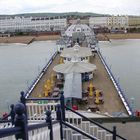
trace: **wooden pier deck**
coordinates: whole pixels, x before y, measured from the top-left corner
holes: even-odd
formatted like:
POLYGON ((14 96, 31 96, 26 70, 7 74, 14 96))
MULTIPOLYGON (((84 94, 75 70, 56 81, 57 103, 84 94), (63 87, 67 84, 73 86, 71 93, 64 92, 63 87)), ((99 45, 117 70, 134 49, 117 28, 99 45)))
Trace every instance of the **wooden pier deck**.
MULTIPOLYGON (((90 59, 90 63, 92 63, 96 65, 97 66, 97 70, 95 71, 93 79, 93 84, 97 90, 98 89, 101 90, 103 94, 104 103, 99 105, 97 105, 100 111, 100 112, 104 113, 107 112, 110 114, 112 114, 114 112, 123 112, 127 114, 127 112, 121 100, 118 95, 116 90, 105 69, 97 53, 95 53, 95 56, 91 56, 90 59)), ((58 53, 53 62, 49 67, 45 73, 40 81, 33 90, 30 96, 31 97, 39 97, 40 94, 42 98, 43 96, 44 98, 43 88, 45 83, 48 78, 50 78, 51 74, 55 72, 52 70, 54 66, 58 64, 60 59, 60 55, 58 53)), ((91 105, 96 106, 94 103, 95 98, 93 97, 88 97, 88 103, 86 106, 86 107, 91 106, 91 105)), ((83 89, 86 90, 88 85, 89 85, 89 82, 84 82, 83 85, 83 89)))
POLYGON ((60 54, 57 54, 51 65, 48 67, 47 71, 45 71, 45 72, 41 79, 38 83, 33 90, 30 95, 30 97, 38 98, 40 94, 42 98, 43 96, 44 98, 44 88, 43 90, 45 82, 49 79, 51 78, 51 74, 55 74, 54 70, 53 72, 53 67, 57 64, 59 63, 60 58, 60 54))
MULTIPOLYGON (((94 73, 93 80, 93 85, 94 85, 96 89, 101 90, 103 94, 103 98, 104 102, 103 104, 98 105, 99 109, 102 113, 109 112, 107 113, 112 114, 114 112, 123 112, 127 114, 127 112, 119 96, 118 95, 118 94, 111 80, 110 79, 110 78, 101 61, 98 55, 98 54, 95 53, 95 56, 91 56, 90 61, 92 63, 96 65, 97 69, 94 73)), ((89 105, 94 105, 93 100, 95 100, 94 97, 90 97, 88 98, 89 102, 89 105)), ((85 89, 86 89, 89 83, 88 81, 85 85, 85 89)))

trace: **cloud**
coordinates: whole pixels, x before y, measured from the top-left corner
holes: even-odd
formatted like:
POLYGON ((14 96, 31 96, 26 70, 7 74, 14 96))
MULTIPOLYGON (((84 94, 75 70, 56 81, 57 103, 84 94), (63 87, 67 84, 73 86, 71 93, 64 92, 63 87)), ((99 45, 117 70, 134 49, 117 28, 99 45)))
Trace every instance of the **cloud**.
POLYGON ((140 1, 138 0, 0 0, 0 14, 10 14, 34 12, 70 12, 74 11, 87 12, 101 13, 110 14, 135 14, 140 15, 140 1))

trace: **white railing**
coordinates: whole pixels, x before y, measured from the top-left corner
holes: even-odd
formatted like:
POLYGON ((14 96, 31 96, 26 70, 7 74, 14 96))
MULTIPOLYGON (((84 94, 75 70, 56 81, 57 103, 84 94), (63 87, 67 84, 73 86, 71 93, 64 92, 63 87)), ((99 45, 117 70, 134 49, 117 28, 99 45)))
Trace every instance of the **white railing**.
MULTIPOLYGON (((104 130, 100 129, 99 127, 95 125, 91 125, 90 122, 86 121, 82 121, 81 124, 81 130, 90 135, 95 137, 99 140, 112 140, 113 135, 108 133, 104 130)), ((86 136, 84 136, 81 134, 75 131, 70 128, 66 127, 64 127, 63 130, 64 135, 64 139, 69 140, 83 140, 87 139, 88 140, 86 136)), ((117 140, 119 140, 118 138, 117 140)))
POLYGON ((46 65, 42 70, 35 80, 33 82, 29 88, 27 89, 26 93, 26 97, 27 99, 35 87, 41 79, 45 72, 53 61, 53 60, 56 56, 57 55, 57 51, 55 51, 53 55, 52 55, 50 59, 47 63, 46 65))
POLYGON ((77 127, 80 128, 81 128, 82 117, 81 119, 81 117, 77 115, 72 112, 68 111, 66 111, 66 116, 65 116, 67 120, 70 124, 72 124, 77 127))
MULTIPOLYGON (((13 127, 11 123, 7 122, 9 123, 0 123, 0 129, 9 128, 13 127)), ((0 139, 1 140, 16 140, 14 135, 12 136, 1 138, 0 139)))
POLYGON ((29 140, 50 140, 50 129, 49 131, 48 127, 43 127, 45 128, 41 128, 33 130, 28 132, 29 138, 29 140))
MULTIPOLYGON (((50 130, 48 129, 48 125, 47 127, 36 129, 28 132, 29 138, 29 140, 50 140, 50 130)), ((56 140, 61 140, 60 137, 60 124, 58 123, 54 124, 53 125, 53 139, 56 140)), ((34 124, 36 123, 31 123, 34 124)))
POLYGON ((5 128, 11 128, 12 126, 11 122, 6 122, 8 123, 0 123, 0 129, 5 128))
POLYGON ((0 139, 1 140, 16 140, 15 136, 14 135, 12 136, 1 138, 0 139))
POLYGON ((60 135, 60 127, 59 123, 55 124, 53 126, 53 139, 56 140, 61 140, 60 135))
POLYGON ((133 112, 130 105, 129 104, 125 96, 124 97, 124 93, 123 93, 121 88, 117 81, 116 80, 113 74, 112 73, 112 72, 108 66, 102 55, 100 51, 98 51, 98 54, 106 70, 109 75, 109 76, 112 81, 115 88, 116 89, 119 96, 121 100, 124 105, 124 107, 125 107, 127 111, 130 116, 133 115, 133 112))
MULTIPOLYGON (((52 111, 52 113, 56 111, 56 105, 57 107, 58 103, 48 103, 46 104, 42 103, 44 104, 32 103, 26 103, 28 118, 30 120, 45 120, 45 113, 47 109, 48 111, 48 109, 52 111)), ((56 118, 56 115, 52 114, 52 117, 55 118, 56 118)))

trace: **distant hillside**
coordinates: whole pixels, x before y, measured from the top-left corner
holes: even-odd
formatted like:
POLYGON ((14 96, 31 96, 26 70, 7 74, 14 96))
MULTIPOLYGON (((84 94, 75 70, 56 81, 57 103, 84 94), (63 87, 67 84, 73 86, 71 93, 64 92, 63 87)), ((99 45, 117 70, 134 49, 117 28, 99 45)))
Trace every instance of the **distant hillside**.
POLYGON ((28 13, 22 14, 8 15, 0 15, 0 17, 6 17, 4 16, 8 17, 21 16, 28 17, 32 16, 33 17, 45 17, 43 16, 52 17, 59 17, 57 16, 66 17, 72 17, 76 16, 81 17, 88 17, 86 16, 90 17, 94 17, 97 16, 95 17, 100 16, 110 16, 108 15, 100 14, 87 12, 83 13, 85 12, 68 12, 66 13, 28 13))

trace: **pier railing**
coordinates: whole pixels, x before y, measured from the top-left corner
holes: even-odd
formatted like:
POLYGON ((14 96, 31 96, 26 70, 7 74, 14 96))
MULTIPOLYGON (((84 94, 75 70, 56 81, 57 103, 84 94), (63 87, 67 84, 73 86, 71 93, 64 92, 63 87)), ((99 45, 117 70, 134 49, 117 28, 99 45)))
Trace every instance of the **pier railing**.
POLYGON ((29 88, 27 89, 26 93, 26 97, 27 99, 34 88, 40 80, 44 74, 45 72, 52 63, 58 52, 57 51, 52 55, 54 56, 51 56, 50 60, 49 60, 42 70, 36 78, 34 81, 33 79, 33 81, 29 88))
POLYGON ((119 84, 113 74, 111 70, 104 59, 100 51, 97 51, 98 54, 106 70, 109 75, 111 80, 112 80, 113 83, 115 88, 116 89, 118 94, 121 99, 121 100, 125 107, 129 115, 132 116, 133 115, 133 111, 127 99, 124 94, 124 93, 121 88, 119 84))
POLYGON ((28 140, 33 140, 37 139, 38 140, 45 140, 43 139, 53 140, 53 138, 59 140, 60 140, 60 126, 58 122, 59 121, 52 121, 51 115, 51 111, 49 110, 46 111, 46 116, 45 121, 44 121, 40 123, 36 123, 28 125, 27 116, 26 118, 25 112, 25 108, 24 104, 20 103, 19 103, 15 105, 15 120, 13 125, 9 127, 5 127, 0 129, 0 138, 2 138, 4 140, 13 140, 17 139, 28 140), (55 135, 53 135, 53 130, 55 131, 55 135))
POLYGON ((66 109, 81 117, 84 121, 88 121, 93 124, 104 130, 105 130, 113 135, 113 140, 117 138, 117 137, 123 140, 127 140, 121 136, 117 134, 115 125, 113 128, 113 130, 110 130, 106 128, 98 123, 90 119, 78 112, 73 110, 73 109, 70 108, 65 106, 66 109))
POLYGON ((32 113, 30 120, 32 120, 34 118, 34 120, 44 120, 44 112, 45 107, 53 112, 52 114, 52 118, 55 120, 59 120, 60 126, 60 136, 62 140, 65 136, 63 128, 64 129, 65 127, 63 126, 65 126, 72 129, 72 130, 77 132, 86 137, 93 140, 97 140, 99 138, 94 137, 78 128, 79 123, 80 123, 83 121, 81 120, 88 121, 93 124, 106 131, 112 135, 112 139, 115 140, 118 138, 122 139, 123 140, 127 140, 121 136, 117 134, 117 130, 115 126, 114 125, 113 130, 110 130, 106 128, 100 124, 90 119, 83 115, 79 112, 77 112, 72 109, 65 106, 65 99, 63 93, 63 91, 60 92, 60 97, 54 98, 41 98, 35 99, 37 98, 31 98, 25 99, 27 103, 26 102, 26 107, 28 111, 28 114, 31 114, 29 113, 31 106, 31 104, 35 107, 33 108, 38 112, 32 112, 36 115, 34 116, 32 113), (42 103, 43 104, 34 103, 36 104, 28 103, 28 101, 42 101, 42 103), (43 102, 47 100, 48 101, 52 100, 56 102, 53 103, 46 103, 48 104, 43 103, 43 102), (37 110, 44 110, 42 112, 37 111, 37 110), (37 108, 36 109, 37 105, 38 104, 38 109, 37 108), (34 117, 32 117, 33 115, 34 117), (77 117, 78 116, 80 117, 77 117))
MULTIPOLYGON (((91 120, 80 113, 73 110, 65 106, 65 99, 62 91, 59 98, 40 98, 34 99, 36 98, 30 98, 26 99, 22 92, 20 100, 21 100, 21 102, 14 106, 15 116, 15 118, 11 118, 15 120, 13 125, 9 128, 6 128, 0 129, 0 138, 3 138, 3 140, 7 140, 8 139, 13 140, 17 139, 28 140, 32 140, 37 139, 42 140, 46 139, 51 140, 55 139, 59 140, 63 140, 64 139, 69 140, 66 138, 71 138, 75 136, 76 136, 76 138, 79 136, 88 138, 94 140, 99 140, 99 138, 95 136, 88 133, 77 126, 76 127, 75 122, 74 120, 72 124, 69 120, 68 122, 67 114, 68 110, 72 113, 80 116, 83 119, 78 123, 82 123, 83 120, 88 121, 103 129, 103 131, 111 132, 112 136, 112 140, 116 140, 117 137, 122 138, 120 139, 124 140, 126 139, 120 136, 116 133, 116 127, 114 127, 113 131, 110 130, 91 120), (51 112, 51 108, 44 108, 46 112, 47 113, 42 112, 42 115, 46 115, 45 119, 41 119, 41 114, 39 114, 39 121, 35 116, 34 121, 28 121, 27 108, 28 102, 31 101, 48 101, 53 100, 56 102, 54 110, 55 115, 55 119, 51 112), (69 132, 73 133, 70 137, 69 132), (30 124, 33 123, 32 125, 30 124)), ((39 108, 39 110, 34 109, 37 112, 33 112, 37 114, 41 108, 39 108)), ((72 118, 70 119, 74 119, 76 118, 72 118)))

